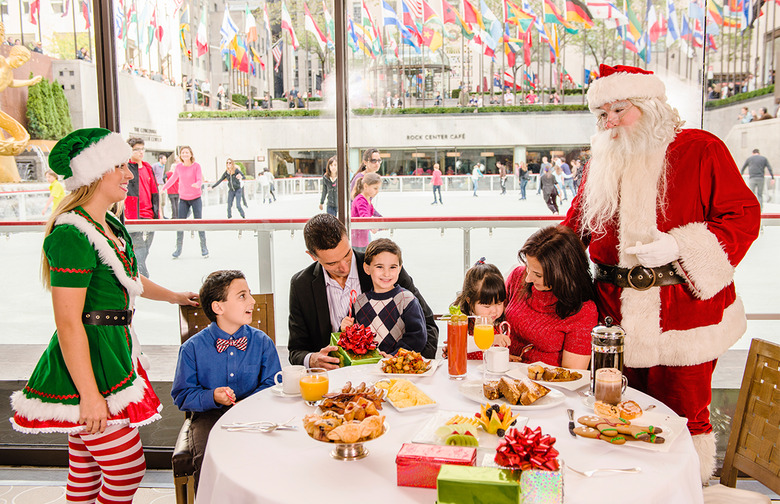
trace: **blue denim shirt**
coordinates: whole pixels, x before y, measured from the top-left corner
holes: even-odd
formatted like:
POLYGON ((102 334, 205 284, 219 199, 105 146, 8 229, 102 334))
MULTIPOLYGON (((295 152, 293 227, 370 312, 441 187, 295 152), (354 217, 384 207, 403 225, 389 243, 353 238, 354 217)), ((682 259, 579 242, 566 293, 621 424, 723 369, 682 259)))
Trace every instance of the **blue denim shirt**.
POLYGON ((224 407, 214 402, 213 394, 215 388, 229 386, 235 392, 237 401, 243 399, 274 384, 274 376, 282 369, 274 342, 263 332, 245 324, 231 336, 219 328, 216 323, 211 323, 208 327, 193 336, 181 345, 171 392, 174 402, 181 411, 204 411, 224 407), (216 351, 216 339, 237 339, 244 336, 248 338, 247 348, 244 352, 230 345, 222 354, 216 351))

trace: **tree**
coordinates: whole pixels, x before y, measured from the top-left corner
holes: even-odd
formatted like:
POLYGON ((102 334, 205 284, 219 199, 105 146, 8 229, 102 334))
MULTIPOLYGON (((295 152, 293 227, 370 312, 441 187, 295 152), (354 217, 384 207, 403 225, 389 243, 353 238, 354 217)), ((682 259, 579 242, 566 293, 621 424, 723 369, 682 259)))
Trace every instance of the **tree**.
POLYGON ((51 82, 44 78, 41 82, 29 88, 26 114, 30 136, 34 139, 59 140, 72 131, 72 126, 68 104, 61 86, 57 81, 51 82))

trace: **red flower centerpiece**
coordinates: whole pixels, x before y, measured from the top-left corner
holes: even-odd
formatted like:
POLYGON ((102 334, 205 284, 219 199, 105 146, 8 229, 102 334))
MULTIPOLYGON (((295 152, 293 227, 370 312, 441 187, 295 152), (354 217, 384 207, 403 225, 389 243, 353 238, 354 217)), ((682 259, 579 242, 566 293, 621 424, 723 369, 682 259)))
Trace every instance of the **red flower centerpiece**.
POLYGON ((558 457, 559 453, 553 446, 556 439, 549 435, 543 435, 540 428, 532 429, 526 426, 522 430, 514 429, 509 429, 498 446, 495 461, 499 466, 523 470, 538 469, 552 471, 557 471, 559 467, 558 457))
POLYGON ((360 324, 353 324, 341 333, 337 345, 346 350, 353 352, 358 355, 364 355, 370 351, 376 349, 377 345, 374 341, 375 334, 370 327, 366 327, 360 324))

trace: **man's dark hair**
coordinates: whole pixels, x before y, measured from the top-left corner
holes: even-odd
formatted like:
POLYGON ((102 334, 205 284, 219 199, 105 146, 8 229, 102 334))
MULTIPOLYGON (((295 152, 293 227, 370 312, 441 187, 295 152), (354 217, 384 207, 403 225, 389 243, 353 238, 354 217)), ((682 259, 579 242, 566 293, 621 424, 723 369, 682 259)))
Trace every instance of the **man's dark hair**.
POLYGON ((329 250, 335 248, 347 234, 345 226, 336 217, 326 213, 313 216, 305 225, 303 234, 307 250, 311 253, 316 255, 318 250, 329 250))
POLYGON ((759 150, 760 149, 753 149, 752 153, 754 154, 758 154, 760 153, 759 150))
POLYGON ((167 155, 163 153, 160 153, 157 158, 159 162, 164 156, 167 160, 167 155))
POLYGON ((144 139, 136 137, 132 137, 127 140, 128 145, 132 147, 136 145, 145 145, 144 139))
POLYGON ((399 266, 403 264, 401 249, 394 241, 386 238, 381 238, 370 242, 366 249, 364 259, 364 264, 371 265, 372 261, 379 253, 388 252, 394 254, 398 259, 399 266))
POLYGON ((199 301, 204 313, 211 322, 216 322, 216 315, 212 308, 213 301, 226 301, 229 287, 233 280, 246 278, 241 270, 218 270, 208 275, 204 281, 199 292, 199 301))

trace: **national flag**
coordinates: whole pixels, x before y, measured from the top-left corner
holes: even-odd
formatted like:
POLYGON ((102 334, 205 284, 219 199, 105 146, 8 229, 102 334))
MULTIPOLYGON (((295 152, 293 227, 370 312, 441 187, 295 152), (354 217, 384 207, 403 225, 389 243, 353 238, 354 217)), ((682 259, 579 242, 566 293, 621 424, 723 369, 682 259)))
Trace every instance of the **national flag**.
POLYGON ((705 12, 703 4, 703 0, 690 0, 689 5, 688 12, 688 16, 691 21, 697 19, 704 20, 705 12))
POLYGON ((666 44, 667 48, 671 46, 674 42, 680 38, 679 31, 677 25, 677 19, 673 0, 667 0, 667 27, 666 44))
POLYGON ((382 54, 383 45, 380 32, 374 23, 373 18, 365 3, 365 0, 362 1, 363 17, 363 23, 364 31, 367 36, 367 40, 371 45, 372 52, 375 54, 382 54))
POLYGON ((534 16, 534 25, 536 29, 539 34, 540 41, 543 43, 549 43, 549 38, 541 18, 537 15, 532 7, 528 1, 529 0, 523 0, 523 10, 529 13, 534 16))
POLYGON ((248 73, 250 72, 248 55, 246 45, 242 35, 237 35, 233 40, 231 44, 232 68, 244 73, 248 73))
POLYGON ((718 24, 714 20, 709 11, 707 14, 707 20, 706 24, 708 36, 709 34, 716 35, 720 35, 720 28, 718 24))
POLYGON ((246 42, 249 43, 258 41, 257 29, 254 15, 250 11, 247 4, 245 7, 245 26, 246 42))
POLYGON ((508 89, 521 90, 521 86, 515 83, 513 75, 508 71, 503 72, 503 84, 500 80, 500 77, 498 73, 494 73, 494 85, 504 89, 508 89))
POLYGON ((643 61, 648 65, 651 61, 652 49, 652 45, 649 36, 649 34, 646 30, 639 39, 637 47, 639 50, 638 54, 643 61))
POLYGON ((561 80, 562 81, 568 81, 572 86, 576 85, 571 75, 567 72, 565 68, 564 68, 562 73, 561 80))
POLYGON ((443 25, 440 18, 430 6, 426 0, 422 0, 423 4, 423 42, 433 52, 437 51, 442 46, 443 40, 442 35, 443 25))
POLYGON ((267 4, 264 4, 263 9, 263 16, 266 33, 267 38, 270 42, 272 35, 267 9, 267 4))
POLYGON ((259 64, 262 70, 265 70, 265 64, 263 58, 259 55, 257 53, 253 47, 249 47, 252 58, 253 61, 259 64))
POLYGON ((525 33, 525 38, 523 46, 524 46, 524 63, 526 67, 530 66, 531 62, 531 58, 532 40, 531 30, 527 30, 525 33))
MULTIPOLYGON (((125 37, 126 31, 126 27, 124 9, 123 5, 121 1, 114 4, 114 15, 115 35, 117 39, 121 40, 125 37)), ((88 26, 90 21, 91 17, 85 14, 85 19, 88 26)), ((82 8, 86 4, 87 7, 89 7, 88 0, 83 0, 82 8)))
POLYGON ((37 25, 40 17, 40 0, 32 0, 29 4, 29 20, 31 24, 37 25), (37 13, 38 19, 35 18, 37 13))
POLYGON ((609 0, 588 0, 587 3, 588 8, 594 19, 599 19, 604 20, 604 24, 609 28, 615 28, 623 25, 628 24, 628 19, 624 13, 619 9, 609 0))
POLYGON ((274 72, 278 72, 280 64, 282 60, 283 39, 281 39, 272 47, 272 54, 274 61, 276 61, 274 72))
POLYGON ((348 16, 348 32, 347 30, 348 37, 347 41, 349 46, 352 50, 354 54, 358 49, 358 45, 357 36, 351 16, 348 16))
POLYGON ((626 15, 629 21, 627 27, 628 33, 630 33, 632 40, 635 41, 639 40, 642 34, 642 26, 637 17, 631 5, 630 0, 625 0, 626 11, 626 15))
POLYGON ((207 32, 206 23, 206 19, 207 9, 201 9, 201 18, 199 23, 196 37, 197 55, 199 58, 208 52, 207 32))
POLYGON ((463 0, 464 18, 465 22, 470 24, 474 24, 478 25, 481 29, 485 30, 485 27, 480 10, 476 8, 471 4, 469 0, 463 0))
POLYGON ((543 0, 543 18, 545 23, 561 24, 571 33, 577 33, 577 29, 567 21, 562 16, 552 0, 543 0))
POLYGON ((555 24, 550 24, 550 31, 548 31, 550 52, 550 63, 555 63, 559 56, 559 42, 558 37, 557 28, 555 24))
POLYGON ((85 20, 85 29, 90 29, 92 16, 91 11, 91 7, 88 0, 81 0, 81 8, 82 14, 85 20))
POLYGON ((392 6, 388 4, 386 0, 382 0, 382 20, 383 18, 382 26, 395 26, 400 29, 402 24, 399 20, 395 11, 392 6))
POLYGON ((494 52, 498 44, 499 40, 502 40, 502 27, 501 23, 487 5, 484 0, 480 0, 481 7, 482 19, 484 26, 485 44, 490 47, 494 52))
POLYGON ((519 27, 524 34, 527 31, 530 25, 534 22, 535 16, 523 10, 516 4, 510 0, 505 0, 506 12, 506 22, 513 24, 519 27))
POLYGON ((536 89, 537 83, 537 78, 535 73, 531 73, 526 69, 524 72, 523 78, 523 82, 529 85, 532 89, 536 89))
POLYGON ((616 28, 618 35, 622 38, 624 47, 637 54, 639 53, 639 48, 638 50, 636 39, 633 38, 629 29, 629 25, 615 27, 616 28))
POLYGON ((711 50, 716 51, 718 50, 714 36, 714 34, 709 34, 707 35, 707 39, 708 45, 707 43, 707 48, 711 50))
POLYGON ((451 23, 460 26, 461 32, 463 36, 470 40, 474 37, 473 31, 465 21, 456 8, 451 5, 447 0, 442 0, 442 6, 443 12, 442 19, 444 23, 451 23))
POLYGON ((590 80, 590 76, 591 72, 588 68, 584 69, 584 82, 586 85, 589 84, 590 80))
POLYGON ((752 25, 753 21, 753 7, 752 0, 743 0, 742 5, 741 14, 741 26, 743 31, 752 25))
POLYGON ((580 0, 566 0, 565 4, 566 8, 566 17, 567 21, 583 23, 587 29, 593 27, 593 18, 586 5, 580 0))
POLYGON ((335 28, 334 21, 329 12, 326 5, 325 0, 322 1, 323 11, 323 15, 325 19, 326 28, 327 34, 327 40, 328 48, 333 50, 334 46, 333 42, 335 35, 335 28))
POLYGON ((394 54, 396 58, 399 58, 398 47, 398 46, 394 38, 391 37, 389 43, 390 49, 394 54))
POLYGON ((305 30, 311 33, 319 45, 320 49, 323 53, 326 51, 327 44, 327 40, 325 36, 321 31, 317 25, 310 12, 305 1, 304 4, 304 24, 305 30))
POLYGON ((712 20, 714 22, 718 25, 722 26, 724 22, 724 18, 723 5, 721 0, 708 0, 707 4, 708 6, 708 13, 712 20))
POLYGON ((403 25, 406 29, 404 39, 410 41, 408 43, 414 47, 418 48, 422 43, 422 37, 418 30, 418 28, 415 19, 412 14, 406 0, 402 0, 402 4, 403 10, 402 15, 403 21, 403 25))
POLYGON ((729 0, 728 6, 730 11, 733 13, 741 12, 741 11, 743 7, 743 0, 729 0))
POLYGON ((224 11, 223 19, 220 31, 221 40, 220 41, 220 49, 222 54, 224 55, 229 51, 229 46, 238 33, 238 28, 232 20, 226 7, 224 11))
POLYGON ((704 47, 704 40, 703 23, 697 19, 692 20, 693 28, 693 37, 691 42, 694 47, 704 47))
POLYGON ((281 5, 281 28, 289 34, 294 51, 297 50, 299 44, 293 26, 292 20, 285 3, 284 0, 282 0, 281 5))
POLYGON ((422 0, 402 0, 408 5, 411 15, 413 15, 415 20, 423 17, 423 9, 422 0))
POLYGON ((687 17, 683 14, 682 16, 680 38, 687 41, 690 41, 692 37, 692 31, 690 28, 687 17))
POLYGON ((658 17, 653 0, 647 0, 646 21, 648 28, 647 32, 648 38, 651 43, 657 42, 662 34, 663 29, 658 17))
POLYGON ((190 29, 189 10, 189 6, 185 5, 180 14, 179 25, 179 38, 180 46, 181 50, 190 56, 190 52, 187 48, 187 44, 186 42, 189 38, 190 29))
POLYGON ((72 0, 64 0, 63 5, 63 12, 61 16, 62 18, 67 17, 67 16, 69 13, 69 9, 71 1, 72 0))

